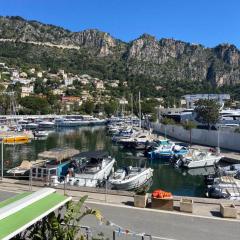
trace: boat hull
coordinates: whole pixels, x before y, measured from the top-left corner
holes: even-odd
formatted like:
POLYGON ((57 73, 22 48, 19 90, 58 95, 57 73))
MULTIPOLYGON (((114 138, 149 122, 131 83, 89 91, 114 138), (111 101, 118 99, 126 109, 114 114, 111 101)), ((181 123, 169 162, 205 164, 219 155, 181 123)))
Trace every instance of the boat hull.
POLYGON ((120 182, 114 181, 115 180, 109 181, 113 187, 113 189, 122 190, 130 191, 131 190, 135 190, 139 188, 145 184, 145 183, 149 181, 150 177, 151 179, 153 175, 153 170, 149 168, 148 168, 140 174, 132 178, 133 179, 124 180, 120 182))
POLYGON ((187 168, 197 168, 202 167, 213 166, 220 161, 221 157, 217 157, 217 156, 206 160, 206 159, 194 161, 187 162, 183 163, 183 166, 187 168))

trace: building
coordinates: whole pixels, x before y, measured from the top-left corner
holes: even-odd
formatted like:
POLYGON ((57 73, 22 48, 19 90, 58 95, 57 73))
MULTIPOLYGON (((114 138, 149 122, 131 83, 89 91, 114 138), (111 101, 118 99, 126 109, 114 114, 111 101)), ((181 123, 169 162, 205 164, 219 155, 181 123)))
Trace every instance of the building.
POLYGON ((61 101, 63 105, 63 110, 64 108, 68 111, 69 111, 75 107, 73 106, 81 106, 82 104, 82 99, 81 101, 80 97, 72 96, 63 96, 61 99, 61 101))
POLYGON ((55 95, 63 95, 63 90, 61 89, 55 89, 51 92, 55 95))
POLYGON ((65 79, 64 80, 64 85, 67 86, 72 85, 74 80, 74 78, 67 78, 65 79))
POLYGON ((195 102, 196 102, 201 99, 209 99, 216 100, 222 107, 224 104, 224 102, 230 100, 230 95, 228 94, 193 94, 195 95, 191 94, 193 95, 186 95, 182 96, 182 99, 186 101, 186 106, 182 106, 190 109, 195 107, 195 102))
POLYGON ((30 94, 34 93, 34 89, 33 85, 29 85, 31 86, 23 86, 21 89, 21 97, 25 97, 30 95, 30 94))
POLYGON ((29 68, 29 73, 32 74, 34 74, 36 70, 34 69, 36 68, 31 68, 30 70, 29 68))
POLYGON ((14 79, 12 82, 13 84, 20 83, 24 85, 28 85, 33 81, 31 79, 17 78, 19 79, 14 79))
POLYGON ((22 78, 27 78, 28 76, 28 74, 24 72, 21 72, 19 76, 22 78))
POLYGON ((104 84, 102 80, 96 80, 98 79, 94 80, 93 84, 95 88, 100 90, 101 89, 105 89, 104 84))
POLYGON ((14 70, 12 73, 12 78, 15 79, 19 78, 19 71, 18 70, 14 70))
POLYGON ((89 84, 89 80, 86 78, 84 79, 79 79, 79 81, 82 85, 86 85, 89 84))
POLYGON ((0 64, 0 68, 5 68, 6 64, 1 62, 0 64))
POLYGON ((43 77, 43 73, 39 71, 38 73, 37 71, 37 76, 38 78, 42 78, 43 77))

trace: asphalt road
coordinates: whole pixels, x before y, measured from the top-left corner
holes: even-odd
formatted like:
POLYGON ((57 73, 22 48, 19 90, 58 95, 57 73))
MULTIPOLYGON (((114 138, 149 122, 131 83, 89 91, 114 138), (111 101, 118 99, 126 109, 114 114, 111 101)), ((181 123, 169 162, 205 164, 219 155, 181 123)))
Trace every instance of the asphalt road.
MULTIPOLYGON (((127 229, 134 231, 134 232, 145 233, 152 235, 152 239, 175 240, 201 240, 205 239, 212 240, 240 240, 240 222, 238 221, 219 220, 207 218, 202 218, 183 215, 171 214, 168 213, 143 210, 138 210, 133 208, 119 207, 97 204, 91 204, 87 204, 91 207, 99 209, 106 218, 118 225, 127 229)), ((103 232, 105 237, 112 239, 112 227, 109 226, 99 225, 95 218, 87 216, 81 223, 82 224, 92 227, 93 231, 99 232, 103 232)), ((141 239, 141 237, 136 238, 123 236, 117 236, 116 240, 125 239, 141 239)))
POLYGON ((1 191, 0 192, 0 202, 11 197, 15 196, 16 194, 11 192, 1 191))
MULTIPOLYGON (((201 240, 205 239, 212 240, 240 240, 240 221, 218 220, 211 218, 203 218, 162 212, 145 210, 127 207, 115 206, 111 205, 87 203, 88 207, 99 209, 104 217, 105 217, 110 221, 120 226, 125 229, 131 230, 137 233, 144 233, 152 235, 152 239, 173 240, 201 240)), ((110 226, 100 225, 98 221, 92 216, 87 216, 81 221, 81 225, 90 226, 94 236, 99 233, 103 233, 105 238, 113 239, 113 231, 115 228, 110 226)), ((4 200, 17 194, 11 192, 0 191, 0 201, 4 200)), ((135 236, 135 237, 128 235, 120 235, 116 234, 116 240, 141 239, 141 237, 135 236)), ((146 237, 145 239, 150 239, 146 237)))

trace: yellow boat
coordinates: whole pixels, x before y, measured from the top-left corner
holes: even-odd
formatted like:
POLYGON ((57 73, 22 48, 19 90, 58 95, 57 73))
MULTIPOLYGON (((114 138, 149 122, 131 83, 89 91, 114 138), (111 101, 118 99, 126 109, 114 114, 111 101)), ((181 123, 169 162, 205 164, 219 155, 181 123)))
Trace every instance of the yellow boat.
POLYGON ((29 140, 28 136, 22 135, 18 135, 14 136, 7 136, 3 138, 3 142, 6 143, 25 143, 29 141, 29 140))

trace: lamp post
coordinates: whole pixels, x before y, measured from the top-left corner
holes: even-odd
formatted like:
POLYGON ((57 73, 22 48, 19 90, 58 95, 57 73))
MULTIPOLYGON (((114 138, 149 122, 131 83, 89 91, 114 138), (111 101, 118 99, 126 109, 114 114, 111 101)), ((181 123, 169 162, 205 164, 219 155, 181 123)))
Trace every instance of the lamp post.
POLYGON ((216 148, 217 152, 216 150, 217 154, 220 154, 220 126, 218 126, 217 129, 217 150, 216 148))
POLYGON ((4 139, 2 139, 1 144, 1 180, 3 180, 3 149, 4 139))

